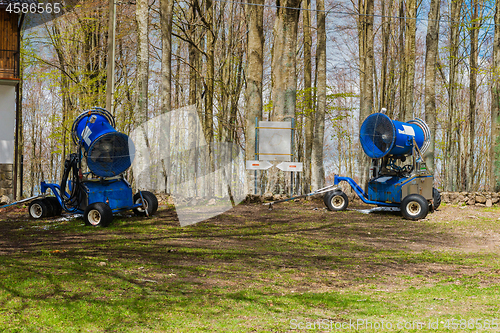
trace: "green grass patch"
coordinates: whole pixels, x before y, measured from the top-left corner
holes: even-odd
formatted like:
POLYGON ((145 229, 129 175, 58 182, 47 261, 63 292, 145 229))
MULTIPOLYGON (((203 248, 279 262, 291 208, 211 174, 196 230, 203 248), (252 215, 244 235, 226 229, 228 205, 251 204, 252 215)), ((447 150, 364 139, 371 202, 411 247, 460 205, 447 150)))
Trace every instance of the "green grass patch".
MULTIPOLYGON (((354 211, 337 214, 291 202, 281 209, 269 211, 259 205, 239 206, 234 210, 205 222, 184 228, 179 227, 172 211, 161 211, 152 220, 125 216, 116 218, 112 226, 106 229, 85 227, 81 219, 57 222, 27 220, 20 214, 0 218, 3 236, 0 243, 0 330, 8 332, 244 332, 327 331, 335 325, 357 325, 343 330, 364 332, 397 331, 396 324, 411 325, 398 330, 402 332, 445 331, 450 320, 493 319, 499 314, 500 261, 497 250, 475 250, 460 245, 477 241, 471 233, 458 231, 478 226, 460 221, 405 221, 395 214, 360 214, 354 211), (439 326, 437 330, 428 326, 435 323, 439 326), (379 327, 391 323, 395 328, 379 327)), ((486 224, 490 232, 498 234, 500 227, 488 220, 475 219, 486 224)))

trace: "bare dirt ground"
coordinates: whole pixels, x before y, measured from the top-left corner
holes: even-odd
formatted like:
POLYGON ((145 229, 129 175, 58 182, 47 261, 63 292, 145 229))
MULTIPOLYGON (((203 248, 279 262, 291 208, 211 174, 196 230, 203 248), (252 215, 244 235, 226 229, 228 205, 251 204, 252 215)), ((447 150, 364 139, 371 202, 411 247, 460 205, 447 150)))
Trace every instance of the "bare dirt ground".
MULTIPOLYGON (((493 209, 444 206, 421 221, 409 221, 402 218, 399 212, 378 212, 364 214, 357 211, 374 207, 352 203, 346 212, 328 212, 321 201, 304 201, 278 204, 271 210, 261 204, 242 204, 225 213, 193 226, 180 228, 174 210, 163 205, 155 216, 147 221, 149 229, 144 232, 130 232, 134 224, 146 223, 142 218, 125 216, 111 228, 94 230, 82 227, 82 221, 68 222, 53 218, 40 221, 29 220, 26 208, 13 208, 0 210, 0 254, 38 251, 57 247, 58 251, 70 251, 78 247, 86 248, 122 236, 126 232, 126 238, 138 244, 150 242, 171 252, 170 265, 184 267, 189 256, 189 265, 232 265, 236 263, 245 269, 254 271, 245 275, 244 280, 250 284, 261 267, 277 270, 284 273, 307 271, 312 279, 302 279, 300 285, 294 286, 298 290, 329 290, 340 287, 360 285, 367 279, 367 273, 374 278, 384 277, 384 288, 397 288, 400 284, 396 277, 403 275, 418 276, 429 279, 437 275, 455 276, 480 273, 481 269, 466 264, 462 265, 451 264, 437 259, 424 260, 419 256, 423 253, 432 258, 434 252, 499 254, 500 238, 500 229, 490 227, 500 220, 500 211, 493 209), (243 251, 239 257, 228 257, 198 258, 181 253, 180 248, 201 249, 211 251, 243 251), (70 227, 58 228, 59 223, 70 227)), ((212 280, 199 276, 192 276, 188 279, 207 286, 232 283, 236 286, 241 282, 230 273, 214 276, 212 280)), ((129 248, 113 254, 114 258, 125 258, 129 256, 145 256, 140 250, 129 248)))
POLYGON ((458 248, 468 252, 475 252, 487 250, 490 251, 498 251, 500 244, 500 234, 498 228, 488 228, 496 223, 500 224, 500 210, 489 210, 481 207, 471 206, 446 206, 441 208, 433 214, 428 215, 427 220, 434 223, 448 225, 451 223, 457 227, 453 228, 453 233, 456 237, 455 241, 446 245, 452 248, 458 248), (460 238, 460 242, 456 241, 460 238))
MULTIPOLYGON (((500 210, 471 206, 443 206, 421 221, 412 221, 404 220, 397 211, 374 211, 369 214, 362 214, 358 211, 366 211, 375 207, 358 203, 350 203, 348 215, 342 213, 328 212, 320 200, 309 201, 303 200, 297 202, 276 204, 271 211, 267 206, 259 204, 241 204, 224 214, 215 217, 201 223, 205 225, 209 224, 217 227, 245 225, 249 223, 262 224, 287 224, 291 226, 310 221, 321 220, 331 222, 338 221, 344 227, 352 223, 357 227, 346 232, 340 232, 345 240, 355 237, 375 247, 384 248, 392 248, 398 244, 412 250, 430 250, 459 249, 467 251, 497 250, 500 245, 500 233, 496 230, 492 230, 486 227, 485 221, 493 222, 497 219, 500 225, 500 210), (427 233, 425 239, 416 236, 413 232, 422 231, 426 228, 419 227, 419 222, 428 222, 424 226, 434 225, 436 232, 427 233), (369 231, 379 227, 384 229, 383 237, 378 237, 369 231), (391 223, 384 226, 384 222, 398 220, 402 225, 391 223), (447 227, 450 223, 454 226, 453 230, 447 227), (442 234, 446 229, 446 235, 442 234)), ((23 229, 23 224, 36 222, 28 217, 27 207, 11 207, 6 209, 0 209, 0 232, 4 235, 8 235, 9 231, 23 229)), ((151 219, 157 223, 166 223, 170 225, 178 225, 175 210, 170 208, 166 205, 160 205, 159 212, 151 219)), ((64 213, 62 218, 58 217, 39 220, 53 225, 60 221, 64 222, 72 216, 64 213)), ((30 232, 35 233, 59 233, 49 228, 41 227, 30 232)), ((101 232, 94 235, 85 235, 97 240, 103 236, 101 232)), ((123 217, 134 219, 131 212, 123 217)))

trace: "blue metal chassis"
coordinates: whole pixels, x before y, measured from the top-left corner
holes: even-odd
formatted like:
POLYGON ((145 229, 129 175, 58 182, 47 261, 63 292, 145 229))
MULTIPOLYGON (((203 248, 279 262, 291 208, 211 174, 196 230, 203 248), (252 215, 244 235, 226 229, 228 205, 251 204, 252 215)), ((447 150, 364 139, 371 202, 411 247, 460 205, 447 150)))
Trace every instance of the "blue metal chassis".
MULTIPOLYGON (((106 192, 109 194, 115 192, 121 193, 118 197, 108 200, 113 213, 117 213, 140 207, 142 207, 142 204, 133 204, 132 192, 126 191, 130 195, 125 195, 122 190, 113 191, 113 186, 106 185, 102 185, 99 183, 87 182, 88 185, 92 184, 94 189, 111 189, 107 191, 89 192, 89 205, 96 202, 106 202, 106 192), (119 198, 120 196, 124 198, 121 201, 119 198), (122 205, 125 201, 126 205, 122 205)), ((84 214, 83 210, 74 208, 74 209, 66 207, 60 193, 61 191, 60 185, 41 181, 41 193, 45 196, 47 189, 50 189, 66 212, 80 214, 84 214)), ((120 183, 128 185, 128 183, 124 180, 118 180, 114 183, 120 183)), ((65 192, 65 196, 69 197, 69 193, 65 192)))
MULTIPOLYGON (((339 183, 343 181, 347 182, 358 196, 364 203, 376 205, 380 206, 395 207, 399 207, 401 203, 397 202, 390 202, 378 201, 370 200, 369 196, 362 189, 352 178, 335 175, 334 178, 334 185, 338 185, 339 183)), ((410 181, 415 177, 410 177, 400 184, 400 186, 405 184, 410 181)))

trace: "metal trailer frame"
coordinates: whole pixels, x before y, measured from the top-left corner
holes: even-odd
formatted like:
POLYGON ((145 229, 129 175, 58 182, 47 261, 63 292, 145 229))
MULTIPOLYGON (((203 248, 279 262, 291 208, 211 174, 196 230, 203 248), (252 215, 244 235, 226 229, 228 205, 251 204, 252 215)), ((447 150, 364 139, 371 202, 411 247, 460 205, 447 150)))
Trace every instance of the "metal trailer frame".
POLYGON ((358 196, 364 203, 390 207, 397 207, 401 206, 397 203, 391 203, 375 201, 369 200, 368 196, 363 190, 352 178, 335 175, 334 178, 334 184, 330 185, 308 194, 289 198, 287 199, 278 200, 262 204, 265 205, 269 205, 269 209, 272 209, 272 205, 278 203, 285 202, 301 198, 303 198, 332 191, 341 191, 341 187, 337 185, 343 181, 347 182, 358 196))
MULTIPOLYGON (((47 183, 43 180, 41 183, 41 194, 5 205, 0 207, 1 209, 13 206, 22 203, 34 200, 40 198, 47 198, 47 190, 50 189, 61 206, 64 210, 69 213, 80 214, 84 214, 84 210, 77 208, 67 208, 61 196, 61 189, 59 184, 51 183, 47 183)), ((147 216, 148 214, 142 195, 142 191, 139 191, 143 204, 139 203, 130 205, 123 207, 118 207, 114 208, 110 206, 113 213, 117 213, 133 209, 142 207, 145 211, 147 216)), ((65 197, 70 197, 69 193, 65 192, 65 197)), ((105 202, 106 200, 101 201, 105 202)))
MULTIPOLYGON (((278 203, 290 201, 296 199, 303 198, 323 193, 334 191, 342 191, 341 187, 337 185, 343 181, 349 184, 352 189, 357 195, 364 203, 373 205, 389 207, 400 207, 401 203, 399 202, 389 202, 370 200, 368 195, 352 178, 334 175, 334 184, 323 188, 305 195, 298 196, 280 200, 273 201, 268 203, 264 203, 263 205, 269 205, 269 209, 272 209, 272 205, 278 203)), ((432 176, 422 176, 414 175, 405 179, 400 183, 396 185, 402 187, 409 185, 413 181, 420 178, 432 178, 432 176)))
POLYGON ((399 207, 400 205, 399 203, 391 202, 386 202, 376 201, 370 200, 368 196, 364 191, 352 178, 335 175, 334 176, 334 185, 338 185, 339 183, 343 181, 347 182, 362 201, 367 204, 371 204, 376 205, 390 207, 399 207))
MULTIPOLYGON (((60 185, 53 183, 45 183, 43 180, 41 183, 41 188, 42 196, 46 198, 46 193, 47 189, 50 189, 58 201, 61 206, 66 212, 78 214, 83 214, 85 211, 79 208, 73 209, 66 207, 62 198, 60 194, 61 190, 60 185)), ((102 200, 94 200, 91 202, 103 202, 108 203, 113 213, 117 213, 141 207, 145 208, 144 201, 142 197, 142 193, 143 192, 139 191, 143 204, 135 204, 123 206, 116 206, 118 201, 109 200, 109 199, 102 197, 102 200)), ((70 197, 69 193, 65 192, 65 197, 70 197)), ((130 194, 130 201, 132 201, 133 196, 130 194)), ((125 180, 122 181, 128 184, 125 180)), ((147 209, 145 209, 146 213, 147 215, 147 209)), ((109 188, 107 185, 105 188, 109 188)))
POLYGON ((27 202, 38 198, 42 198, 45 196, 41 195, 37 195, 37 196, 30 197, 25 199, 14 202, 3 206, 0 206, 0 209, 6 208, 22 203, 27 202))
POLYGON ((324 193, 337 190, 341 190, 341 188, 337 186, 333 185, 330 185, 313 192, 312 192, 308 194, 298 196, 285 199, 278 200, 267 203, 263 203, 263 205, 269 205, 269 209, 273 209, 272 205, 276 203, 278 203, 290 201, 296 199, 303 198, 311 196, 318 194, 324 193))

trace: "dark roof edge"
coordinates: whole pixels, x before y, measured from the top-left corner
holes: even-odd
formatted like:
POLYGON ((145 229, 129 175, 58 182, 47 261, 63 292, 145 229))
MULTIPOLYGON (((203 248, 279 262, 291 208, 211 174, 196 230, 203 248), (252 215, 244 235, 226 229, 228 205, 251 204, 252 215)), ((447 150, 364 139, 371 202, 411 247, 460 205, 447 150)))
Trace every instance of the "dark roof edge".
POLYGON ((8 4, 21 3, 36 4, 39 2, 36 0, 0 0, 0 6, 7 6, 8 4))

